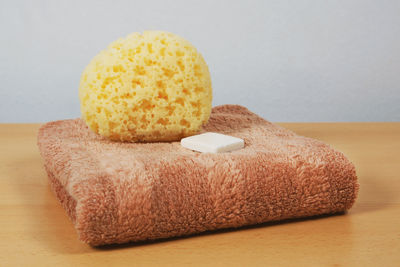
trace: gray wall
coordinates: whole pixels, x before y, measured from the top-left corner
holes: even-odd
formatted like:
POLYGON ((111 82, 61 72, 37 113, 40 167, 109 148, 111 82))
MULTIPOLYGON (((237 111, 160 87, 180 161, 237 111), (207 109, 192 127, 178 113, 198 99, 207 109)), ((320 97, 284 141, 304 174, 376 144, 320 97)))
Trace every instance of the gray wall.
POLYGON ((0 122, 41 122, 80 116, 78 94, 78 86, 81 72, 93 56, 115 39, 133 32, 154 29, 166 30, 180 35, 192 42, 204 56, 209 65, 213 81, 214 97, 213 104, 235 103, 244 105, 271 121, 400 121, 400 1, 358 1, 354 0, 320 1, 212 1, 208 0, 194 1, 32 1, 0 1, 0 122))

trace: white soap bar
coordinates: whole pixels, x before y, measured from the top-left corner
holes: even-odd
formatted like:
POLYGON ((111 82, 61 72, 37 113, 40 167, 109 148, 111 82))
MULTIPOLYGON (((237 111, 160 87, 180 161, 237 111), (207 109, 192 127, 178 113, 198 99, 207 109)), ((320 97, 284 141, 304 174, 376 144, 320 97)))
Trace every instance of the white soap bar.
POLYGON ((201 134, 192 136, 181 139, 181 145, 186 148, 197 151, 205 153, 212 153, 227 152, 236 150, 240 149, 244 147, 244 140, 242 139, 226 135, 212 132, 209 132, 201 134))

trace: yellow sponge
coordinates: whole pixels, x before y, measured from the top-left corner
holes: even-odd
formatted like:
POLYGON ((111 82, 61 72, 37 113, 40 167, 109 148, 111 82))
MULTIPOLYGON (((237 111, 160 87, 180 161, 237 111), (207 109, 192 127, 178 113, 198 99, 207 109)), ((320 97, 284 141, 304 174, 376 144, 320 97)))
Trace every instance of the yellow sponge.
POLYGON ((94 131, 113 140, 128 141, 173 141, 197 133, 203 124, 207 122, 211 112, 212 90, 209 70, 202 56, 189 42, 178 36, 170 33, 159 31, 147 31, 142 34, 134 33, 123 39, 118 39, 94 57, 82 74, 79 90, 82 116, 88 126, 94 131))

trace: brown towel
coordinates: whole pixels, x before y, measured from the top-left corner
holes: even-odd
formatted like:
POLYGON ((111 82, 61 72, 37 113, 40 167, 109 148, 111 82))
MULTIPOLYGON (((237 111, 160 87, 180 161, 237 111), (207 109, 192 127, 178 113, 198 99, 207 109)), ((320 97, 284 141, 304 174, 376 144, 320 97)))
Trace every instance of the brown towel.
POLYGON ((73 222, 82 241, 95 246, 105 244, 187 235, 215 229, 241 226, 285 219, 340 212, 349 209, 354 203, 358 189, 357 179, 354 166, 345 156, 322 142, 298 135, 263 119, 243 107, 234 105, 222 105, 214 108, 208 124, 203 130, 236 136, 245 139, 245 148, 229 153, 211 154, 194 152, 181 147, 179 142, 165 143, 124 143, 109 141, 91 132, 81 119, 59 121, 47 123, 39 129, 38 143, 53 190, 73 222))

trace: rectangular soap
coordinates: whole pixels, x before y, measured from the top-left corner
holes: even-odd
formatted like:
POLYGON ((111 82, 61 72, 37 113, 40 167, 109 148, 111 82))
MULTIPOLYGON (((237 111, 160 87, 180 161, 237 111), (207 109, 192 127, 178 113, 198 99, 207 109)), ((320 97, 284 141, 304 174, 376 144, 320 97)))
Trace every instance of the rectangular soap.
POLYGON ((181 139, 181 145, 186 148, 196 151, 206 153, 215 153, 228 152, 240 149, 244 147, 244 140, 240 138, 230 136, 213 132, 209 132, 201 134, 192 136, 181 139))

